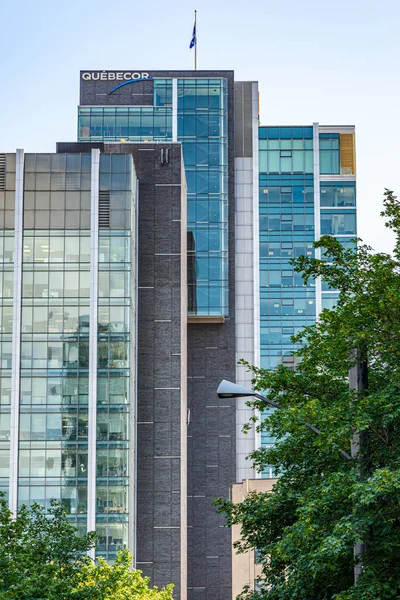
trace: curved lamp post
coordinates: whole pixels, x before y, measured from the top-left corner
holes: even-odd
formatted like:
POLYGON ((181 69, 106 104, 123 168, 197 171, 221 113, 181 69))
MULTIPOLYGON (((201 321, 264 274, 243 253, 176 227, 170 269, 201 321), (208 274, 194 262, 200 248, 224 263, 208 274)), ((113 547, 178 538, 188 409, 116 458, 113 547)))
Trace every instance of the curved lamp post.
MULTIPOLYGON (((277 409, 283 409, 283 406, 270 400, 264 396, 252 390, 243 387, 239 385, 223 379, 217 389, 217 394, 219 398, 255 397, 263 401, 277 409)), ((354 567, 354 580, 356 584, 362 571, 362 557, 365 552, 365 546, 364 542, 354 544, 354 559, 361 559, 354 567)), ((322 432, 308 422, 303 423, 311 430, 318 435, 322 435, 322 432)), ((338 448, 339 452, 348 460, 352 460, 351 456, 340 448, 338 448)))
MULTIPOLYGON (((243 387, 239 385, 223 379, 217 389, 217 394, 219 398, 255 397, 263 401, 277 409, 283 409, 283 406, 270 400, 264 396, 252 390, 243 387)), ((305 421, 304 424, 317 435, 322 435, 322 432, 310 423, 305 421)), ((352 457, 340 448, 338 450, 346 459, 351 460, 352 457)))

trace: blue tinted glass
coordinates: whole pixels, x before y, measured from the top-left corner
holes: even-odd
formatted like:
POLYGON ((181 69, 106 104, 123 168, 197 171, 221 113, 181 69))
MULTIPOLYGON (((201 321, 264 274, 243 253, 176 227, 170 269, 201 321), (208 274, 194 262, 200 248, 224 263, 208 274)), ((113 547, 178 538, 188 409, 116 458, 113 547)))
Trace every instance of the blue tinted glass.
MULTIPOLYGON (((275 129, 276 136, 273 140, 280 138, 278 148, 268 142, 259 153, 260 176, 259 180, 260 284, 260 311, 262 322, 260 337, 261 365, 272 369, 281 364, 294 368, 293 347, 291 336, 306 325, 314 322, 316 306, 315 291, 315 280, 310 280, 305 286, 301 275, 294 272, 289 262, 292 258, 303 255, 313 257, 314 228, 313 145, 313 127, 283 127, 279 128, 268 128, 268 141, 271 137, 270 132, 275 129)), ((263 437, 262 443, 274 444, 274 439, 267 435, 263 437)), ((343 229, 351 224, 343 222, 343 229)))
POLYGON ((268 139, 279 139, 279 128, 277 127, 268 127, 267 130, 268 139))
POLYGON ((172 124, 172 108, 133 107, 129 108, 120 106, 113 108, 91 107, 84 109, 80 107, 78 115, 78 141, 89 140, 121 141, 121 139, 133 141, 143 141, 151 139, 162 141, 166 141, 171 138, 172 124))
POLYGON ((350 210, 343 212, 328 209, 321 211, 321 234, 334 235, 356 235, 356 211, 350 210))
POLYGON ((320 151, 320 173, 323 174, 327 174, 331 173, 331 155, 330 151, 320 151))
POLYGON ((292 130, 292 137, 295 139, 302 139, 304 136, 304 131, 303 127, 293 127, 292 130))
POLYGON ((196 285, 191 285, 189 291, 189 314, 227 314, 227 254, 221 250, 227 247, 227 233, 226 228, 227 216, 227 139, 220 134, 227 131, 227 112, 226 81, 217 79, 187 80, 178 79, 178 140, 182 142, 189 195, 194 198, 190 213, 192 228, 191 246, 195 253, 191 269, 195 271, 197 280, 196 285))
POLYGON ((313 137, 313 128, 311 127, 305 127, 304 130, 304 138, 312 139, 313 137))
POLYGON ((290 127, 281 127, 279 128, 280 134, 280 138, 283 139, 290 139, 292 136, 292 128, 290 127))

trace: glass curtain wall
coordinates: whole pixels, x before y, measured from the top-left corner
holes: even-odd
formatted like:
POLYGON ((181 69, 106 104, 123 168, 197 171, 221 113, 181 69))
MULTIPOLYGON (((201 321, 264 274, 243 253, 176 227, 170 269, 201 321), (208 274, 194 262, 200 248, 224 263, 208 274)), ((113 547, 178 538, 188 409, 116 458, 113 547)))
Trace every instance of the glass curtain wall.
MULTIPOLYGON (((24 222, 22 279, 21 377, 18 494, 19 505, 37 502, 48 507, 52 498, 60 500, 66 505, 70 518, 83 533, 87 528, 88 438, 90 254, 90 191, 91 155, 33 155, 27 154, 25 161, 24 222)), ((133 164, 131 155, 102 155, 100 167, 100 198, 102 209, 99 234, 98 355, 97 373, 98 389, 96 435, 97 441, 96 526, 99 536, 97 552, 110 560, 128 543, 128 504, 129 382, 130 248, 131 208, 133 188, 133 164)), ((1 278, 1 397, 0 457, 0 485, 5 486, 8 469, 12 307, 13 231, 2 232, 0 250, 3 267, 1 278)))
POLYGON ((289 259, 302 255, 313 256, 314 226, 314 201, 312 143, 312 128, 278 128, 260 127, 259 132, 260 176, 259 188, 260 244, 261 362, 262 368, 273 368, 281 363, 293 364, 291 337, 305 325, 315 320, 315 286, 312 280, 305 286, 301 276, 294 271, 289 259), (283 158, 291 161, 290 172, 286 172, 289 166, 284 163, 284 172, 280 172, 283 158), (291 152, 291 157, 280 158, 281 154, 291 152), (299 154, 298 158, 294 159, 295 154, 299 154))
POLYGON ((172 140, 172 109, 165 106, 155 107, 79 107, 78 118, 78 141, 95 141, 118 142, 126 140, 137 142, 152 140, 159 141, 172 140))
POLYGON ((37 502, 48 507, 52 498, 61 499, 66 506, 71 518, 82 532, 86 530, 87 508, 88 406, 90 254, 90 175, 91 167, 89 155, 28 155, 25 160, 24 224, 22 280, 21 378, 18 495, 19 504, 37 502))
MULTIPOLYGON (((313 145, 313 127, 259 127, 259 161, 260 167, 259 182, 260 246, 260 323, 261 368, 275 368, 279 363, 294 368, 293 345, 290 337, 298 332, 302 327, 315 321, 315 284, 311 279, 306 286, 300 275, 294 272, 290 259, 302 255, 313 256, 314 224, 313 145)), ((274 441, 266 430, 261 433, 261 442, 263 446, 270 446, 274 441)), ((272 469, 266 468, 263 477, 273 477, 272 469)))
MULTIPOLYGON (((225 79, 193 79, 177 79, 178 97, 178 140, 182 143, 188 190, 188 308, 190 315, 228 315, 228 257, 227 236, 228 178, 227 83, 225 79)), ((87 141, 172 141, 172 79, 159 78, 154 80, 154 107, 117 106, 113 107, 78 107, 78 141, 87 141)))
MULTIPOLYGON (((321 213, 321 235, 331 235, 337 238, 345 248, 354 248, 356 244, 355 240, 357 231, 356 222, 356 183, 353 181, 344 181, 336 182, 324 181, 320 183, 321 213)), ((338 298, 338 292, 330 288, 326 282, 322 281, 322 308, 333 308, 338 298)))
POLYGON ((189 266, 188 279, 189 314, 208 315, 228 315, 228 281, 227 226, 228 188, 227 86, 226 79, 178 79, 178 140, 182 142, 185 167, 188 189, 188 262, 189 266))
MULTIPOLYGON (((312 324, 316 318, 315 282, 311 278, 305 286, 300 275, 294 272, 288 260, 301 255, 314 256, 313 242, 315 237, 314 222, 313 127, 259 127, 259 162, 260 264, 261 368, 275 368, 279 363, 295 368, 295 358, 291 355, 294 348, 290 338, 306 325, 312 324)), ((354 173, 354 167, 344 167, 343 181, 329 181, 331 174, 335 180, 341 172, 341 162, 354 164, 354 157, 347 138, 343 138, 347 146, 340 155, 341 133, 320 133, 320 221, 321 235, 333 235, 346 247, 354 247, 356 232, 356 198, 355 181, 349 181, 348 172, 354 173)), ((337 292, 322 281, 322 308, 332 308, 337 300, 337 292)), ((274 440, 266 430, 261 433, 261 442, 263 446, 273 445, 274 440)), ((275 476, 268 467, 263 474, 264 478, 275 476)))
POLYGON ((97 441, 96 520, 96 527, 99 537, 97 552, 108 560, 115 560, 116 552, 128 545, 128 455, 129 433, 129 384, 130 380, 129 361, 130 328, 129 323, 131 295, 130 277, 131 265, 130 251, 131 243, 131 216, 130 212, 132 193, 132 159, 130 155, 102 154, 100 158, 100 194, 109 194, 111 222, 100 225, 99 234, 98 300, 97 441), (116 212, 121 216, 115 221, 116 212))

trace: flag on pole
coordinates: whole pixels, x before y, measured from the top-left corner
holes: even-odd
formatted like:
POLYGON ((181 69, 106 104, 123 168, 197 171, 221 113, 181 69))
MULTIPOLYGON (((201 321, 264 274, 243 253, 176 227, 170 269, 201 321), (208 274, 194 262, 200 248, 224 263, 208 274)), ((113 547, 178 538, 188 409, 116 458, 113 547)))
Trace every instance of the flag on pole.
POLYGON ((194 69, 196 72, 197 68, 197 10, 195 10, 194 13, 194 25, 192 35, 192 37, 189 48, 192 49, 194 46, 194 69))
POLYGON ((196 44, 196 24, 195 22, 193 29, 192 38, 190 44, 190 49, 194 47, 196 44))

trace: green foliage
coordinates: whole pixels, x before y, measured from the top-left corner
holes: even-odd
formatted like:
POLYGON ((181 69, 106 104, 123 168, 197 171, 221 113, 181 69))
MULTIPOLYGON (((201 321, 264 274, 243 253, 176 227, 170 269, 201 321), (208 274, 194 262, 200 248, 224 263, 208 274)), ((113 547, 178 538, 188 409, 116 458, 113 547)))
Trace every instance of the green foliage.
MULTIPOLYGON (((293 339, 299 346, 296 372, 282 366, 272 371, 251 367, 254 388, 285 408, 270 413, 252 426, 269 431, 278 441, 273 448, 256 450, 251 457, 259 470, 269 465, 282 474, 271 494, 252 494, 238 505, 222 499, 216 501, 220 512, 226 513, 228 525, 242 524, 242 539, 237 546, 238 551, 259 548, 262 557, 264 588, 263 592, 243 591, 243 598, 274 600, 387 600, 400 598, 400 393, 400 204, 392 192, 386 190, 384 216, 397 237, 393 256, 374 252, 360 241, 357 250, 345 249, 333 238, 324 235, 315 245, 323 250, 324 261, 302 257, 294 261, 295 269, 306 278, 322 276, 332 288, 341 291, 336 310, 324 310, 316 324, 306 328, 293 339), (369 373, 368 391, 356 393, 349 389, 348 372, 356 360, 355 348, 367 351, 369 373), (360 475, 360 460, 347 460, 340 454, 339 448, 350 454, 350 443, 355 430, 369 433, 369 452, 364 458, 366 470, 360 475), (363 572, 356 586, 353 579, 353 545, 361 540, 367 542, 368 550, 363 559, 363 572), (318 437, 305 426, 305 421, 313 424, 323 432, 318 437)), ((269 408, 266 402, 257 399, 247 404, 261 412, 269 408)))
POLYGON ((157 587, 149 588, 149 578, 142 576, 140 571, 136 570, 130 570, 130 566, 132 561, 132 555, 126 550, 119 553, 115 564, 111 566, 104 560, 100 558, 97 565, 87 562, 80 573, 78 586, 77 584, 74 598, 84 599, 88 598, 95 600, 172 600, 172 584, 159 591, 157 587))
POLYGON ((22 507, 14 520, 3 497, 0 503, 0 600, 168 600, 172 600, 172 584, 160 591, 155 587, 149 589, 149 578, 142 577, 141 572, 131 569, 132 557, 127 550, 119 553, 115 564, 111 566, 101 559, 95 565, 85 553, 96 544, 96 534, 92 532, 78 537, 77 530, 69 522, 63 506, 55 501, 48 511, 36 503, 30 508, 22 507))

